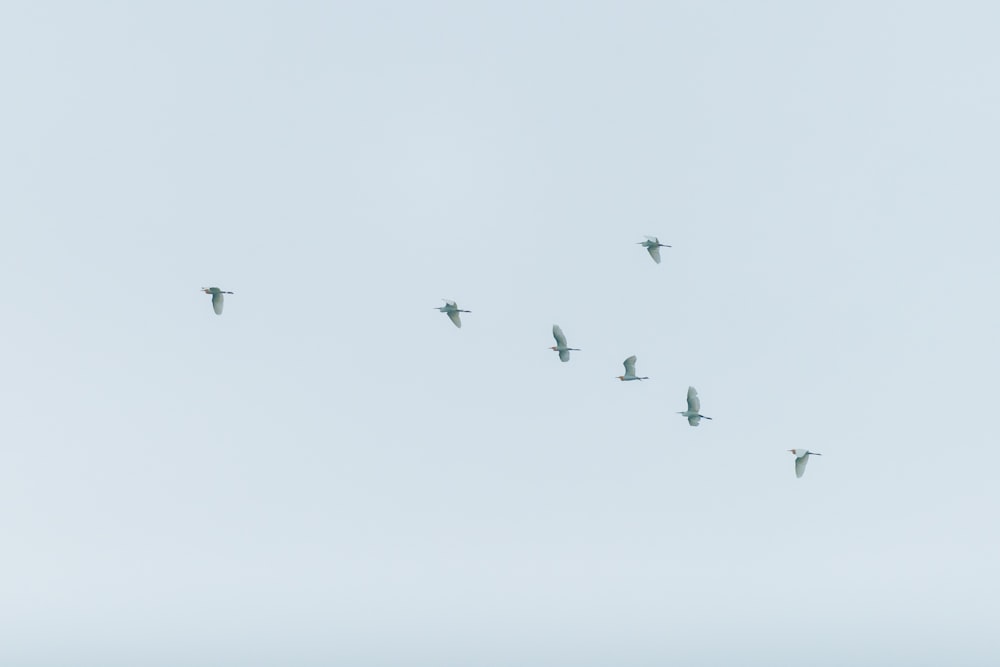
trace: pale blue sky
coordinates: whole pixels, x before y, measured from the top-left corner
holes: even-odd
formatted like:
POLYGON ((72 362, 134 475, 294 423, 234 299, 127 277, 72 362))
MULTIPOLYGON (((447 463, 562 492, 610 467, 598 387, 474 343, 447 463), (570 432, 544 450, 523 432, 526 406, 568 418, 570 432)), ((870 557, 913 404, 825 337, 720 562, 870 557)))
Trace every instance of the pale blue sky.
POLYGON ((513 3, 7 2, 0 9, 0 276, 4 289, 0 482, 0 664, 32 666, 477 665, 995 665, 1000 657, 1000 542, 996 403, 1000 147, 1000 10, 990 3, 853 2, 513 3), (688 384, 697 386, 710 421, 691 429, 679 415, 688 384), (549 347, 553 322, 583 351, 561 365, 549 347), (445 296, 471 311, 460 331, 434 309, 445 296), (647 233, 673 245, 656 266, 636 243, 647 233), (792 447, 821 451, 802 480, 794 477, 792 447), (622 359, 634 353, 647 383, 618 383, 622 359), (200 286, 236 291, 217 318, 200 286))

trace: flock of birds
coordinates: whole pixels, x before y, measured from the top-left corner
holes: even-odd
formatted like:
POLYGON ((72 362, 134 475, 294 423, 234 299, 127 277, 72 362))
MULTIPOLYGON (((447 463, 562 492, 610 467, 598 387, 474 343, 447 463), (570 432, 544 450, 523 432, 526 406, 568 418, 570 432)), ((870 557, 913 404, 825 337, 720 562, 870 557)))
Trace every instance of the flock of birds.
MULTIPOLYGON (((689 386, 686 399, 687 409, 678 413, 687 419, 690 426, 697 427, 702 419, 713 419, 700 413, 701 405, 697 391, 693 386, 689 386)), ((552 334, 557 344, 549 349, 557 352, 561 362, 569 362, 571 351, 582 351, 578 348, 569 347, 564 333, 559 325, 553 325, 552 334)), ((453 324, 458 328, 462 328, 461 313, 472 313, 459 307, 455 301, 445 300, 445 305, 434 309, 446 314, 453 324)), ((804 449, 788 449, 795 457, 795 472, 797 477, 802 478, 810 456, 822 454, 804 449)), ((637 376, 636 371, 636 355, 632 355, 623 361, 625 373, 616 377, 621 381, 638 381, 650 379, 646 376, 637 376)), ((216 287, 202 288, 203 292, 212 296, 212 307, 217 316, 223 313, 224 295, 233 293, 216 287)), ((657 264, 661 263, 660 248, 672 246, 660 243, 656 236, 646 236, 646 241, 639 242, 648 252, 650 256, 657 264)))

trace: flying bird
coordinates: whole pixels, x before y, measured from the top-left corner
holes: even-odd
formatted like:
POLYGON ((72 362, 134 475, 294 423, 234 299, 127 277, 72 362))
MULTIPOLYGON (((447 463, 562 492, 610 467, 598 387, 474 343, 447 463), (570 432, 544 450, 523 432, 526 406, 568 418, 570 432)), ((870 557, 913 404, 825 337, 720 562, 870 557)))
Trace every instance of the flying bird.
POLYGON ((471 313, 471 311, 459 309, 457 305, 454 301, 446 300, 445 298, 445 306, 435 308, 441 312, 446 313, 456 327, 461 328, 462 325, 459 313, 465 312, 466 313, 471 313))
POLYGON ((646 236, 646 241, 636 243, 645 247, 654 261, 658 264, 661 262, 661 258, 659 248, 662 247, 670 247, 672 246, 660 243, 657 237, 653 236, 646 236))
POLYGON ((787 450, 795 455, 795 470, 797 479, 803 476, 810 455, 823 455, 819 453, 809 451, 805 449, 790 449, 792 450, 787 450))
POLYGON ((211 287, 209 288, 202 288, 202 291, 212 295, 212 304, 214 311, 217 315, 221 315, 223 311, 224 301, 224 294, 235 294, 229 291, 224 291, 217 287, 211 287))
POLYGON ((570 351, 581 351, 577 348, 571 348, 567 346, 566 338, 559 325, 553 325, 552 331, 557 345, 550 347, 550 349, 559 353, 559 357, 562 362, 568 362, 570 358, 570 351))
POLYGON ((694 387, 689 387, 687 395, 687 410, 678 413, 687 418, 690 426, 698 427, 701 419, 707 419, 711 420, 712 418, 700 414, 700 400, 697 391, 694 387))
POLYGON ((617 376, 617 379, 624 381, 641 380, 650 379, 647 377, 640 377, 636 376, 635 371, 636 356, 632 355, 624 361, 625 374, 621 376, 617 376))

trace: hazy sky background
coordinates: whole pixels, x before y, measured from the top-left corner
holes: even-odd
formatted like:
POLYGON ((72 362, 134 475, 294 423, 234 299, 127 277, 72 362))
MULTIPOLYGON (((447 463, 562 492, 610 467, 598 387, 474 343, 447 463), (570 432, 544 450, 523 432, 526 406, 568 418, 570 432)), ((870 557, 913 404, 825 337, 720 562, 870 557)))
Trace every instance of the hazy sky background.
POLYGON ((997 409, 1000 210, 1000 10, 992 3, 855 2, 498 3, 23 2, 0 7, 0 274, 4 312, 0 468, 0 664, 25 666, 508 665, 995 665, 1000 657, 1000 554, 997 409), (698 387, 709 422, 692 429, 680 415, 688 384, 698 387), (563 365, 549 349, 553 322, 583 351, 563 365), (444 297, 472 311, 460 331, 434 309, 444 297), (647 233, 673 245, 656 266, 636 243, 647 233), (821 451, 801 480, 793 475, 793 446, 821 451), (634 353, 647 383, 618 383, 622 359, 634 353), (219 318, 199 287, 234 290, 219 318))

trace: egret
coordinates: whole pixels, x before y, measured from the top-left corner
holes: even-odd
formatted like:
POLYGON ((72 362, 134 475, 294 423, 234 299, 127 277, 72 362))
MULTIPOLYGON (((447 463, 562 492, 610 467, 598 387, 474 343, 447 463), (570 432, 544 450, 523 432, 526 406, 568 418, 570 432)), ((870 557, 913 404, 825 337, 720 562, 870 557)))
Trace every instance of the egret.
POLYGON ((465 312, 466 313, 471 313, 471 311, 459 309, 455 301, 445 300, 445 306, 435 308, 441 312, 446 313, 456 327, 461 328, 462 325, 459 313, 465 312))
POLYGON ((796 456, 795 465, 796 478, 801 478, 803 475, 810 455, 823 455, 816 452, 812 452, 805 449, 790 449, 789 452, 796 456))
POLYGON ((646 236, 646 241, 636 243, 645 247, 654 261, 658 264, 661 262, 659 247, 670 247, 672 246, 660 243, 657 237, 653 236, 646 236))
POLYGON ((636 376, 635 371, 636 356, 632 355, 624 361, 625 374, 621 376, 617 376, 617 379, 624 381, 641 380, 650 379, 647 377, 640 377, 636 376))
POLYGON ((212 303, 214 311, 217 315, 221 315, 223 311, 224 301, 224 294, 233 294, 233 292, 228 291, 224 291, 217 287, 212 287, 208 288, 202 288, 202 291, 212 295, 212 303))
POLYGON ((570 358, 570 351, 582 351, 577 348, 571 348, 567 346, 567 342, 564 334, 559 325, 553 325, 552 331, 557 345, 550 347, 550 349, 559 353, 559 357, 562 362, 568 362, 570 358))
POLYGON ((690 426, 698 427, 702 418, 711 420, 713 418, 699 414, 700 410, 700 400, 698 396, 697 391, 694 387, 689 387, 687 397, 687 410, 678 413, 687 418, 690 426))

